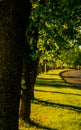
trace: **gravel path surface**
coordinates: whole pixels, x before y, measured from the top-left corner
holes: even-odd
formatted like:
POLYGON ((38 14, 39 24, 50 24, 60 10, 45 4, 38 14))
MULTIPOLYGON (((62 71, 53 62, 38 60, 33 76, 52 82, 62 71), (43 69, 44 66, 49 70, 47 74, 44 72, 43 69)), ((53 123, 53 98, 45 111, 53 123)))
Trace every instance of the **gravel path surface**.
POLYGON ((66 71, 61 73, 62 78, 68 83, 72 84, 80 88, 81 90, 81 70, 68 70, 66 71))

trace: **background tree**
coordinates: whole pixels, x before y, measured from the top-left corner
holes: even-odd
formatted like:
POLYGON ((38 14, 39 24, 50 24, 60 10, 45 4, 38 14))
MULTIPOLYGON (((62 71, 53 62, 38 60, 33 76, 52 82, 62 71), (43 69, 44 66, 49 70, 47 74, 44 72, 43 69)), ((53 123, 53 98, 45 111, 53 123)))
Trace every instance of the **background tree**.
POLYGON ((24 61, 23 65, 24 63, 23 69, 25 84, 25 85, 26 86, 24 90, 22 85, 22 93, 21 91, 22 95, 21 103, 20 116, 21 116, 23 120, 28 121, 30 121, 30 117, 31 105, 31 99, 35 98, 34 97, 34 86, 37 74, 37 71, 39 58, 40 57, 36 56, 37 45, 38 35, 38 31, 36 27, 34 25, 33 27, 30 21, 29 30, 27 27, 27 37, 25 49, 24 55, 24 59, 23 63, 24 61))
MULTIPOLYGON (((61 59, 63 53, 62 52, 65 48, 66 50, 69 48, 75 45, 77 43, 75 42, 71 42, 77 40, 79 35, 78 29, 80 25, 80 11, 81 7, 80 4, 80 0, 78 0, 76 3, 74 0, 70 1, 62 0, 54 1, 50 0, 44 1, 46 0, 38 0, 34 1, 32 0, 32 8, 29 25, 30 26, 28 30, 27 31, 27 51, 26 49, 27 62, 25 68, 25 75, 26 87, 26 91, 24 90, 23 98, 25 97, 26 104, 26 106, 24 101, 24 103, 25 109, 23 107, 23 111, 24 110, 22 114, 24 119, 29 120, 30 118, 30 104, 28 110, 27 107, 27 102, 31 101, 31 93, 30 95, 32 88, 32 82, 34 85, 34 77, 33 79, 34 70, 32 66, 36 63, 36 58, 39 57, 39 54, 43 56, 42 54, 44 54, 45 55, 44 64, 51 60, 51 55, 54 60, 54 64, 59 57, 61 59), (35 35, 34 31, 35 33, 35 28, 37 31, 37 35, 35 35), (48 61, 45 59, 49 56, 48 61), (26 99, 26 97, 30 97, 28 98, 30 99, 26 99), (27 96, 27 93, 30 94, 27 96), (37 36, 39 33, 39 37, 37 36), (38 38, 38 43, 37 41, 38 38), (27 115, 28 112, 28 117, 27 115), (61 53, 61 57, 60 55, 61 53)), ((62 60, 58 60, 61 61, 58 63, 63 64, 63 62, 62 60)))
POLYGON ((74 65, 77 69, 81 69, 81 57, 80 59, 81 55, 81 49, 79 47, 77 53, 77 59, 76 57, 74 61, 74 65))

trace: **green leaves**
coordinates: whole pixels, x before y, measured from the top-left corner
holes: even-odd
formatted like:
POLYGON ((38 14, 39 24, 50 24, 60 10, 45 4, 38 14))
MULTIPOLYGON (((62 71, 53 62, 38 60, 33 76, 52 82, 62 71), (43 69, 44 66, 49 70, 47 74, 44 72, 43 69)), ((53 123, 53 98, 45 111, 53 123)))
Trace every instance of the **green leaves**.
POLYGON ((53 0, 34 0, 36 1, 32 1, 32 9, 30 17, 29 25, 29 29, 27 26, 27 41, 30 47, 31 52, 30 50, 29 56, 34 60, 37 56, 44 55, 47 59, 54 58, 56 57, 61 59, 61 56, 60 56, 63 50, 67 51, 70 47, 71 48, 75 46, 73 45, 80 44, 81 38, 80 33, 81 35, 81 30, 80 26, 81 22, 81 7, 80 0, 74 1, 76 0, 53 0), (33 33, 36 27, 38 33, 33 33), (51 57, 49 58, 46 57, 51 57))

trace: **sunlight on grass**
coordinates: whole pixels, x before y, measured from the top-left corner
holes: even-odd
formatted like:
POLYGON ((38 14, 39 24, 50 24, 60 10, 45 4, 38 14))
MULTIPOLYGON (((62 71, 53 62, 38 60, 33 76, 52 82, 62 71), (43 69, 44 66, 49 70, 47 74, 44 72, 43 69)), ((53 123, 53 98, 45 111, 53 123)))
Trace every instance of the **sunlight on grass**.
MULTIPOLYGON (((32 101, 31 108, 31 120, 35 123, 40 124, 37 126, 29 126, 28 124, 24 124, 22 128, 22 125, 21 125, 20 130, 27 130, 25 129, 32 130, 45 130, 43 129, 52 130, 81 130, 81 90, 79 90, 76 86, 76 88, 73 86, 64 82, 59 75, 60 72, 64 70, 55 70, 47 73, 41 74, 37 77, 37 81, 35 87, 35 92, 34 90, 35 95, 35 99, 36 100, 32 101)), ((22 122, 21 120, 21 124, 22 124, 22 122)))

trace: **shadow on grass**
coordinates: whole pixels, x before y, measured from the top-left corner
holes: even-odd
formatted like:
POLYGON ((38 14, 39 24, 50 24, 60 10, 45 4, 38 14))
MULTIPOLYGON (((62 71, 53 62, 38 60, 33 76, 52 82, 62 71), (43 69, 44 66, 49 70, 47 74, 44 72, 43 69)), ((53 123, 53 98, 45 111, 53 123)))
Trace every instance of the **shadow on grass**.
POLYGON ((54 76, 55 75, 59 75, 57 74, 53 74, 49 73, 51 74, 47 74, 45 75, 50 75, 54 76))
POLYGON ((60 94, 65 94, 70 95, 81 96, 81 94, 68 93, 55 91, 52 91, 40 90, 35 89, 35 91, 42 92, 54 93, 55 95, 55 93, 60 94))
POLYGON ((51 87, 62 88, 68 88, 79 89, 77 87, 69 84, 65 82, 63 82, 65 81, 61 79, 49 78, 38 78, 36 82, 36 85, 40 87, 42 86, 47 87, 47 86, 51 87))
POLYGON ((59 130, 57 129, 51 128, 44 126, 43 126, 38 123, 31 120, 28 122, 29 125, 34 127, 39 128, 43 130, 59 130))
POLYGON ((46 106, 57 107, 61 108, 75 111, 80 112, 81 112, 81 107, 73 106, 74 105, 64 104, 56 103, 45 101, 38 99, 35 98, 34 101, 35 104, 40 104, 46 106))

